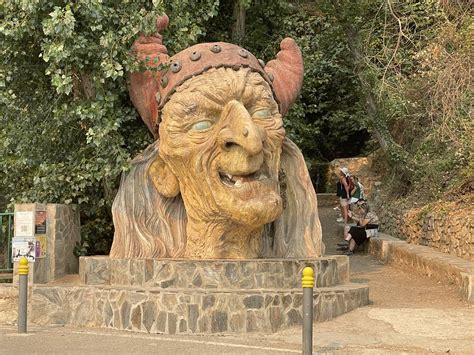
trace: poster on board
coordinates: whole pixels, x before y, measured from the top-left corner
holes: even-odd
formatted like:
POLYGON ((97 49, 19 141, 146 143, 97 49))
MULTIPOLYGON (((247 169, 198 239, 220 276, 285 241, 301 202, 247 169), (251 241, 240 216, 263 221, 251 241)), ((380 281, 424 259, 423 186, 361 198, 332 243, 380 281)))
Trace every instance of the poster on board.
POLYGON ((35 234, 46 234, 47 223, 47 219, 46 210, 36 210, 35 221, 35 234))
POLYGON ((36 252, 35 238, 22 238, 14 237, 12 240, 12 258, 14 262, 19 261, 22 256, 25 256, 29 262, 35 262, 36 252))
POLYGON ((35 237, 36 241, 36 253, 35 257, 38 259, 39 258, 45 258, 46 256, 47 248, 46 235, 38 235, 35 237))
POLYGON ((15 224, 14 233, 14 237, 34 237, 34 232, 33 227, 34 223, 33 218, 33 212, 15 212, 14 217, 15 224))

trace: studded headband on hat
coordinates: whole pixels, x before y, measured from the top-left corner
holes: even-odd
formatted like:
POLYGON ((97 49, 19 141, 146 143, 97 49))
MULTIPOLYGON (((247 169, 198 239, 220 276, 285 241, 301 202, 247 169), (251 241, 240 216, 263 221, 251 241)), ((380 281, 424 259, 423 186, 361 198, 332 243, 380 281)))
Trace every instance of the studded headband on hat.
POLYGON ((284 115, 295 100, 302 85, 303 73, 303 62, 300 49, 292 38, 285 38, 280 45, 281 50, 277 55, 276 59, 272 60, 266 65, 246 50, 236 45, 222 42, 197 44, 182 51, 170 58, 166 48, 162 43, 161 31, 167 27, 169 20, 165 14, 157 19, 157 33, 152 36, 141 36, 135 42, 132 48, 139 61, 144 61, 150 68, 165 64, 169 66, 166 70, 160 71, 131 72, 129 90, 131 99, 150 131, 157 137, 161 110, 179 85, 194 76, 199 75, 212 68, 226 67, 235 69, 246 68, 259 73, 270 85, 280 109, 280 113, 284 115))

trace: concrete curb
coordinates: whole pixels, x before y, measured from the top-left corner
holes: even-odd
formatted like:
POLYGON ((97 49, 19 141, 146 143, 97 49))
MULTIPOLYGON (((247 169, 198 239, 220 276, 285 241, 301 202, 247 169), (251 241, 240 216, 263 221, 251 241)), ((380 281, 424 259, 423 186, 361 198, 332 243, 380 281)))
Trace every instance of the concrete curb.
POLYGON ((474 262, 462 259, 458 257, 443 253, 426 246, 410 244, 380 232, 378 237, 369 239, 368 253, 372 255, 386 263, 390 263, 439 281, 446 282, 457 285, 459 287, 463 297, 468 303, 474 303, 474 262))

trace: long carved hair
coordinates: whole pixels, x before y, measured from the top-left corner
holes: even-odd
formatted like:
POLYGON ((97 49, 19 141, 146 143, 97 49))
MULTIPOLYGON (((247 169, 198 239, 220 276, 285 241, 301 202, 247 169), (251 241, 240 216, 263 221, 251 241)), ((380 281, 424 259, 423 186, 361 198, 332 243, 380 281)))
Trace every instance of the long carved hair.
POLYGON ((186 212, 180 195, 173 198, 167 198, 158 193, 149 174, 150 167, 158 154, 159 139, 151 144, 139 155, 132 162, 130 171, 122 175, 120 187, 112 207, 112 211, 115 230, 114 239, 110 253, 110 257, 119 258, 179 257, 184 255, 186 240, 186 212))
MULTIPOLYGON (((184 204, 180 195, 173 198, 166 198, 158 193, 149 175, 149 169, 158 154, 159 139, 132 161, 131 171, 123 175, 120 187, 112 208, 115 230, 114 240, 110 254, 112 258, 170 258, 183 257, 186 245, 186 228, 187 218, 184 204)), ((285 138, 282 149, 280 177, 280 190, 284 204, 283 212, 279 219, 265 226, 262 237, 264 243, 259 257, 274 258, 297 258, 322 256, 324 247, 321 240, 321 228, 318 216, 316 196, 301 152, 293 142, 285 138)))

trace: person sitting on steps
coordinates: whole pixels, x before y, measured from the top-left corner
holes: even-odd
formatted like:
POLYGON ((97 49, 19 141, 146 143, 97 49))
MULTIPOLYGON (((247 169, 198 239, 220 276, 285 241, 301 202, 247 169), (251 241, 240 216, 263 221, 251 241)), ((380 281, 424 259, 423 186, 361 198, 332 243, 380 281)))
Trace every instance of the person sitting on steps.
POLYGON ((347 250, 345 255, 352 255, 356 247, 362 245, 368 238, 378 236, 379 221, 378 216, 373 212, 371 212, 367 201, 361 199, 357 203, 359 213, 357 214, 350 211, 348 213, 351 218, 357 222, 357 226, 344 226, 344 235, 345 243, 338 243, 338 247, 337 250, 347 250))

